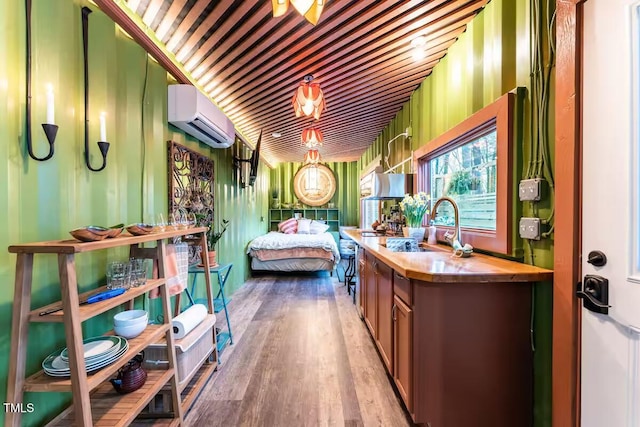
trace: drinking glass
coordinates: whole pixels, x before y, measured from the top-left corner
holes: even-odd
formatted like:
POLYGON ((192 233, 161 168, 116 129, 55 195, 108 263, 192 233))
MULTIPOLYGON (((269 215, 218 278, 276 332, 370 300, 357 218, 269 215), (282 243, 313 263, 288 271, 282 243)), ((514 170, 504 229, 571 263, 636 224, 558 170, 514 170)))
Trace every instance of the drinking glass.
POLYGON ((115 261, 108 264, 107 271, 107 289, 117 289, 122 288, 127 289, 129 286, 129 264, 115 261))
POLYGON ((187 220, 188 228, 191 228, 196 226, 197 219, 195 213, 193 212, 188 212, 186 216, 187 220))
POLYGON ((130 280, 131 286, 135 287, 144 285, 146 282, 146 265, 144 259, 140 259, 132 258, 130 261, 131 270, 130 274, 131 278, 130 280))
POLYGON ((157 231, 162 232, 166 231, 167 225, 167 221, 165 215, 161 213, 160 213, 156 215, 155 226, 157 229, 157 231))

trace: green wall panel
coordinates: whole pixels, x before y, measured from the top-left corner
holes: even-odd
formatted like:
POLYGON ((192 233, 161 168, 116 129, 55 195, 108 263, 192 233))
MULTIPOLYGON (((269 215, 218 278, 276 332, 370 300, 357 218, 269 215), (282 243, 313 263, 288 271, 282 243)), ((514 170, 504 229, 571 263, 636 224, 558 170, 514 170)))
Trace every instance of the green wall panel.
MULTIPOLYGON (((215 165, 215 209, 216 219, 227 218, 232 224, 217 247, 221 262, 234 262, 234 267, 228 282, 230 293, 242 285, 249 272, 245 252, 248 241, 267 231, 269 169, 261 163, 256 186, 243 190, 238 183, 232 165, 233 149, 219 150, 211 149, 166 124, 167 73, 92 4, 78 0, 34 0, 32 14, 33 46, 33 140, 36 152, 43 156, 46 143, 40 124, 44 121, 46 84, 53 84, 55 95, 56 122, 59 126, 54 159, 38 163, 27 156, 25 142, 25 44, 24 1, 5 0, 0 3, 0 173, 3 183, 0 190, 0 249, 17 243, 69 238, 68 230, 88 224, 108 225, 141 221, 168 209, 167 162, 166 140, 172 139, 211 157, 215 165), (107 168, 97 173, 89 171, 84 164, 83 82, 80 8, 86 5, 95 11, 89 16, 90 128, 90 151, 93 166, 99 165, 100 154, 97 148, 99 115, 103 110, 107 115, 107 139, 111 142, 107 168)), ((27 373, 35 373, 46 354, 65 345, 62 325, 30 324, 27 373)), ((3 249, 0 253, 0 281, 5 285, 0 298, 0 324, 6 325, 0 333, 0 354, 9 354, 10 330, 16 257, 3 249)), ((60 299, 56 256, 36 256, 34 266, 33 307, 60 299)), ((106 262, 128 257, 127 248, 77 255, 78 282, 81 290, 90 289, 103 282, 106 262)), ((70 395, 62 393, 27 393, 24 401, 34 403, 36 412, 23 416, 23 425, 42 425, 70 401, 70 395)), ((103 333, 110 328, 112 312, 83 323, 84 336, 103 333)), ((5 402, 8 360, 4 357, 0 363, 0 399, 5 402)))
MULTIPOLYGON (((376 156, 383 155, 383 165, 387 168, 384 160, 387 156, 392 166, 411 156, 412 151, 427 144, 432 140, 504 94, 518 87, 524 87, 520 108, 523 112, 515 148, 514 166, 517 172, 514 178, 514 192, 524 165, 531 160, 528 156, 531 139, 529 128, 531 120, 531 80, 530 71, 532 42, 530 29, 531 15, 531 0, 492 0, 468 26, 466 31, 449 50, 447 55, 434 69, 431 75, 424 80, 406 103, 358 161, 359 171, 363 170, 376 156), (408 126, 411 130, 411 139, 399 138, 391 143, 389 151, 387 142, 404 131, 408 126)), ((535 318, 534 323, 536 350, 534 355, 535 385, 534 425, 539 426, 551 426, 551 344, 552 288, 549 282, 535 285, 535 318)), ((524 261, 548 268, 553 268, 553 239, 546 239, 529 246, 516 237, 516 245, 524 261)), ((522 215, 546 218, 552 213, 552 202, 548 198, 534 208, 529 204, 516 203, 514 211, 515 225, 522 215)), ((410 172, 410 166, 406 165, 396 172, 410 172)), ((548 48, 544 58, 548 64, 548 48)), ((553 120, 549 118, 552 132, 553 120)), ((550 149, 553 154, 553 138, 550 149)))
MULTIPOLYGON (((359 181, 358 166, 357 162, 331 162, 326 164, 333 172, 336 179, 336 184, 337 188, 334 196, 331 200, 341 212, 341 225, 358 225, 359 219, 359 181)), ((287 162, 289 163, 278 163, 275 168, 271 170, 270 181, 271 185, 269 195, 273 189, 278 189, 279 193, 279 198, 281 203, 296 203, 297 199, 293 190, 293 179, 297 171, 302 165, 302 163, 287 162)))

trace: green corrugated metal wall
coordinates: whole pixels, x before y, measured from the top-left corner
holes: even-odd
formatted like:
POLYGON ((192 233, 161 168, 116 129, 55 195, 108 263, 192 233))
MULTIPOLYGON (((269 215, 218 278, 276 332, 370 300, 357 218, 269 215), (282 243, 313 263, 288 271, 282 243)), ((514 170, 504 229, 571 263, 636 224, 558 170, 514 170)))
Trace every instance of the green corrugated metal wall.
MULTIPOLYGON (((392 143, 388 163, 393 166, 411 155, 411 151, 423 146, 436 137, 454 126, 475 112, 517 87, 527 88, 524 98, 524 119, 522 137, 516 144, 515 150, 516 182, 520 179, 521 166, 530 160, 526 157, 530 141, 528 128, 531 105, 531 89, 530 66, 531 35, 529 29, 531 0, 492 0, 478 16, 469 24, 466 31, 449 50, 447 55, 435 68, 431 75, 425 79, 401 110, 382 132, 358 162, 359 170, 363 169, 378 155, 388 156, 387 141, 411 127, 412 139, 399 138, 392 143)), ((534 330, 536 339, 534 397, 534 426, 551 426, 551 344, 552 288, 550 283, 536 285, 534 330)), ((524 249, 524 259, 528 262, 534 259, 536 265, 547 268, 553 268, 553 240, 548 239, 535 243, 532 252, 517 238, 517 247, 524 249)), ((515 225, 520 216, 533 216, 532 206, 518 204, 514 213, 515 225)), ((551 211, 551 203, 548 199, 538 204, 537 217, 547 218, 551 211)), ((410 170, 407 164, 404 173, 410 170)))
MULTIPOLYGON (((341 212, 341 225, 358 225, 359 217, 359 183, 358 166, 357 162, 331 162, 325 164, 334 172, 337 187, 335 195, 331 200, 341 212)), ((296 173, 302 164, 300 163, 280 163, 272 170, 270 179, 271 185, 270 190, 276 189, 279 190, 279 198, 282 203, 294 203, 297 201, 293 189, 293 179, 296 173)))
MULTIPOLYGON (((45 84, 52 83, 55 93, 56 122, 60 127, 57 137, 55 157, 47 162, 36 162, 26 155, 24 135, 25 71, 24 1, 5 0, 0 3, 0 174, 3 178, 0 193, 0 249, 12 244, 69 237, 68 230, 88 224, 107 225, 140 221, 152 214, 167 211, 167 166, 166 141, 172 139, 213 158, 215 163, 216 217, 231 219, 231 225, 218 247, 220 261, 235 263, 228 283, 230 291, 240 286, 248 273, 247 258, 244 253, 248 240, 267 231, 269 169, 262 164, 255 188, 242 189, 233 179, 232 150, 212 150, 168 126, 166 120, 167 73, 154 61, 149 61, 144 106, 142 110, 147 56, 143 49, 117 29, 113 22, 87 1, 33 0, 33 140, 38 154, 43 155, 45 137, 40 126, 45 116, 45 84), (100 173, 89 172, 83 161, 83 91, 80 8, 86 5, 95 10, 90 16, 90 140, 93 165, 99 165, 100 156, 97 146, 99 112, 106 111, 108 139, 111 143, 107 168, 100 173)), ((65 344, 62 325, 32 324, 30 328, 27 372, 35 372, 46 355, 65 344)), ((16 256, 2 249, 0 253, 0 279, 4 286, 0 299, 0 324, 5 325, 0 335, 0 354, 8 354, 16 256)), ((35 256, 33 307, 60 299, 56 256, 35 256)), ((80 289, 91 289, 104 280, 106 261, 128 257, 124 248, 77 256, 78 277, 80 289)), ((63 407, 70 398, 70 394, 28 393, 25 400, 35 404, 35 412, 24 416, 24 425, 40 425, 63 407)), ((110 315, 83 324, 85 335, 100 334, 110 328, 110 315)), ((5 401, 8 361, 5 357, 0 364, 0 400, 5 401)))

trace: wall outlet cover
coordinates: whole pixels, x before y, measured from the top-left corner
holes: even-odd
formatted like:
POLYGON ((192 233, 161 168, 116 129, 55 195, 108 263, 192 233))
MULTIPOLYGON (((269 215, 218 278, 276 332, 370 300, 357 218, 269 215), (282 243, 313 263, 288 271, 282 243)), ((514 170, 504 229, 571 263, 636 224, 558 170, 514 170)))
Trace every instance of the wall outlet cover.
POLYGON ((539 178, 522 180, 521 180, 519 184, 519 201, 540 201, 542 197, 542 187, 543 179, 539 178))
POLYGON ((519 233, 521 238, 525 239, 536 240, 540 240, 541 236, 541 220, 538 218, 532 218, 524 217, 520 219, 519 226, 519 233))

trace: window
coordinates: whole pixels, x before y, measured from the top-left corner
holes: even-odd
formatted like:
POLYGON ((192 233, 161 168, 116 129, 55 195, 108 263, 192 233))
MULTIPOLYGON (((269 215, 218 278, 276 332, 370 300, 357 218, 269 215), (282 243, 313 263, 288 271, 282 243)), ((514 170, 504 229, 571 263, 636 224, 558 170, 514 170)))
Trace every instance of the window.
MULTIPOLYGON (((461 227, 496 231, 496 198, 497 176, 496 170, 497 150, 497 133, 494 128, 488 133, 473 139, 461 146, 429 160, 429 172, 430 192, 432 201, 444 196, 452 197, 458 205, 461 227)), ((435 221, 435 225, 454 225, 453 208, 448 204, 443 204, 435 221)))
MULTIPOLYGON (((429 193, 433 204, 439 197, 448 196, 458 203, 462 243, 469 243, 476 248, 512 256, 512 208, 513 200, 511 188, 513 163, 512 152, 513 126, 513 113, 516 94, 508 93, 416 151, 414 155, 418 166, 418 190, 429 193)), ((439 207, 434 223, 438 229, 439 241, 448 227, 455 225, 452 205, 443 202, 439 207)))

